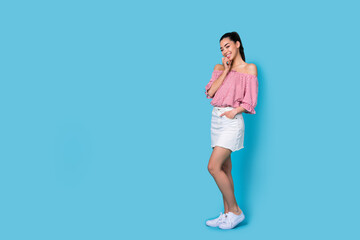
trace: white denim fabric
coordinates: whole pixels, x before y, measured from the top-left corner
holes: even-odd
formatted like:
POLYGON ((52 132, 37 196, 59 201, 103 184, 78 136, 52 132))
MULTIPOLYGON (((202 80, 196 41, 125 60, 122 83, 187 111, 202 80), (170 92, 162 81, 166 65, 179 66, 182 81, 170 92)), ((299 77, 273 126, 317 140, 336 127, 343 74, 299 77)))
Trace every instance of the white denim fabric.
POLYGON ((223 147, 229 149, 233 152, 244 148, 244 136, 245 126, 243 117, 242 113, 237 113, 233 119, 228 118, 224 115, 220 117, 223 112, 229 111, 233 109, 233 107, 214 107, 212 111, 211 126, 211 147, 213 148, 217 146, 223 147))

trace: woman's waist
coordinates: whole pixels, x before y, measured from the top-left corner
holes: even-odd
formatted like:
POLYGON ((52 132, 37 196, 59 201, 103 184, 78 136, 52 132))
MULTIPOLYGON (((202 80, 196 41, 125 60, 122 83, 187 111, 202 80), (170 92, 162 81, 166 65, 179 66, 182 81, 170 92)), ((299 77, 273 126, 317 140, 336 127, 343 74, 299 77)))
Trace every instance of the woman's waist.
POLYGON ((230 110, 235 108, 236 107, 228 106, 214 106, 214 109, 219 110, 230 110))

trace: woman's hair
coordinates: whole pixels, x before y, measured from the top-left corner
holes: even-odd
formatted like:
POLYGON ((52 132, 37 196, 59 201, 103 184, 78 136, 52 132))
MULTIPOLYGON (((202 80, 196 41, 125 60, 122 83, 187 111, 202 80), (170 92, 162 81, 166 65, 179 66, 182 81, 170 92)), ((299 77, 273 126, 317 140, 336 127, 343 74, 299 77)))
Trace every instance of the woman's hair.
POLYGON ((239 51, 242 58, 245 63, 245 57, 243 45, 240 38, 239 34, 236 32, 228 32, 230 33, 226 33, 220 38, 219 43, 222 39, 226 38, 230 38, 230 40, 232 40, 235 44, 238 40, 240 43, 239 51))

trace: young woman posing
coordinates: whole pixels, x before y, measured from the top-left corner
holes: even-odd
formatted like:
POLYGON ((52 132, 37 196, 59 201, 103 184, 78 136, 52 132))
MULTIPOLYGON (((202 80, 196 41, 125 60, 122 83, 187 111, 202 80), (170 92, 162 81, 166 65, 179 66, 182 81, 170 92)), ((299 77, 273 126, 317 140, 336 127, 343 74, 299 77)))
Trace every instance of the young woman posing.
POLYGON ((224 213, 221 212, 219 217, 206 221, 206 225, 223 229, 229 229, 233 228, 245 219, 244 214, 237 204, 234 193, 234 186, 231 171, 232 167, 231 158, 231 153, 244 148, 244 136, 245 126, 242 113, 255 114, 255 108, 257 104, 258 87, 257 68, 255 64, 245 62, 244 49, 239 35, 235 32, 223 34, 220 40, 220 49, 223 56, 222 60, 222 64, 217 64, 214 68, 211 79, 205 88, 205 93, 207 98, 212 98, 210 104, 214 106, 212 111, 211 126, 211 146, 213 150, 208 163, 208 170, 213 177, 223 196, 224 208, 224 213))

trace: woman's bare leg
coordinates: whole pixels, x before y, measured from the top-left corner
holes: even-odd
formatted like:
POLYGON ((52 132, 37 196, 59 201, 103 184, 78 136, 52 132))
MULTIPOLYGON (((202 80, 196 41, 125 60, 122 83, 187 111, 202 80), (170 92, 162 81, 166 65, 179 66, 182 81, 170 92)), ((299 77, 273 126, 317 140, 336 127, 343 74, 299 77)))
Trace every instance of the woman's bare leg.
MULTIPOLYGON (((234 192, 234 185, 232 176, 231 171, 232 170, 231 155, 229 155, 229 156, 225 161, 222 167, 222 169, 225 173, 229 179, 231 183, 232 187, 233 194, 234 192)), ((224 209, 224 213, 225 213, 229 212, 227 203, 223 195, 224 209)))
POLYGON ((228 207, 228 211, 230 211, 236 214, 240 214, 241 211, 236 202, 233 189, 232 184, 228 177, 223 170, 223 165, 225 161, 230 156, 231 152, 229 149, 217 146, 215 146, 211 155, 208 165, 208 170, 213 177, 223 196, 226 202, 228 207))

